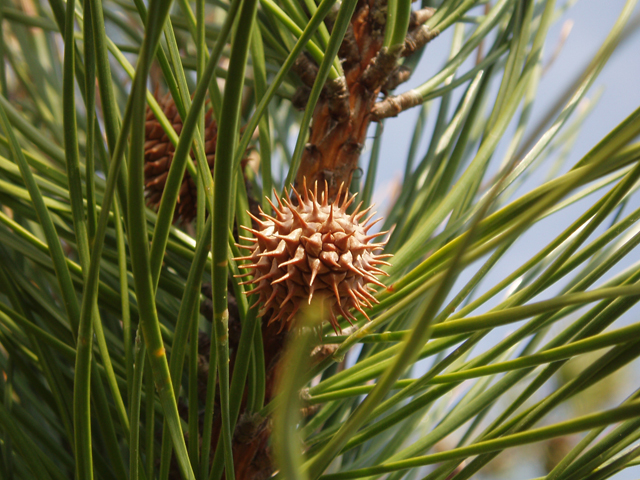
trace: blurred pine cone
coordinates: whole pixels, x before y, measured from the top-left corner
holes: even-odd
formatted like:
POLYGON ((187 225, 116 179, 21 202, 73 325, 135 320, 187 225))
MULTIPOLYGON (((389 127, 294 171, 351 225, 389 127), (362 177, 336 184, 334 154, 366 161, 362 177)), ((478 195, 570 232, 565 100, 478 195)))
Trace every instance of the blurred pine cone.
MULTIPOLYGON (((161 200, 169 170, 173 159, 175 148, 152 111, 147 107, 145 127, 145 165, 144 169, 145 179, 145 194, 147 201, 147 205, 156 209, 161 200)), ((197 188, 195 182, 186 170, 179 194, 177 207, 173 219, 182 223, 188 223, 196 216, 197 208, 197 188)), ((205 115, 205 151, 208 165, 213 174, 217 134, 217 124, 213 117, 212 111, 210 108, 205 115)), ((158 100, 158 102, 164 113, 172 125, 177 134, 180 135, 183 124, 174 101, 169 94, 158 100)), ((190 158, 194 158, 193 151, 190 158)))

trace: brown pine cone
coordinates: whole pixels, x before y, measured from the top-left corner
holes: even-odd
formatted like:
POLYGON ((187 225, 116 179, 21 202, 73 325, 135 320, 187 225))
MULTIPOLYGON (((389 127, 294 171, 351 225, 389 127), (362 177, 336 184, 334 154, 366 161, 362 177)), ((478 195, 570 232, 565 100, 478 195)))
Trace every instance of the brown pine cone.
MULTIPOLYGON (((144 169, 145 179, 145 194, 148 206, 155 208, 159 205, 164 189, 170 166, 173 159, 175 148, 162 128, 159 122, 148 106, 145 125, 145 165, 144 169)), ((178 204, 173 219, 182 223, 187 223, 195 218, 197 210, 197 188, 194 180, 186 170, 178 198, 178 204)), ((217 134, 217 124, 213 117, 212 111, 210 108, 205 115, 205 151, 208 165, 213 174, 217 134)), ((168 93, 158 102, 177 134, 180 135, 183 124, 174 101, 168 93)), ((192 150, 191 156, 193 160, 194 155, 192 150)))

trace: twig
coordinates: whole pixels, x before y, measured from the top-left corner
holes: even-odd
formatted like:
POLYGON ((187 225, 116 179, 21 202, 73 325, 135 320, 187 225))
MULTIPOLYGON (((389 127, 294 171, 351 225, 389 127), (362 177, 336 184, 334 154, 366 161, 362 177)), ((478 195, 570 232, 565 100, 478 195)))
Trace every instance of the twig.
POLYGON ((373 122, 388 117, 396 116, 401 112, 408 109, 422 104, 422 97, 418 92, 412 89, 397 96, 389 96, 384 100, 375 104, 371 112, 373 122))
POLYGON ((410 16, 409 31, 410 31, 417 27, 422 25, 434 15, 437 9, 429 7, 427 7, 416 11, 412 11, 410 16))
POLYGON ((292 67, 292 69, 299 77, 303 83, 307 86, 311 88, 313 85, 318 72, 318 67, 307 55, 303 53, 297 57, 292 67))
POLYGON ((391 73, 396 68, 397 62, 401 52, 397 50, 391 51, 383 47, 363 73, 360 83, 370 89, 385 83, 385 80, 391 73))
POLYGON ((430 30, 427 26, 423 26, 410 31, 407 35, 405 42, 404 48, 402 52, 402 56, 410 56, 417 50, 439 35, 439 30, 430 30))

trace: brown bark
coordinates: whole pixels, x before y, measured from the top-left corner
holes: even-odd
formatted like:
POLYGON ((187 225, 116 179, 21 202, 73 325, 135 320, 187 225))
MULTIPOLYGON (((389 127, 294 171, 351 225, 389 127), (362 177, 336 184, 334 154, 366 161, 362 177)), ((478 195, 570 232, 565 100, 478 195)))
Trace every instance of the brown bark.
MULTIPOLYGON (((357 7, 339 53, 345 76, 343 83, 344 88, 339 95, 332 94, 330 85, 327 85, 315 108, 309 140, 305 148, 295 181, 296 187, 302 185, 305 177, 308 185, 327 182, 329 189, 329 199, 333 200, 341 184, 350 185, 354 171, 358 170, 358 160, 364 144, 369 123, 379 118, 378 114, 372 114, 378 97, 381 92, 385 94, 409 78, 410 72, 405 67, 398 67, 398 57, 410 55, 438 34, 421 25, 433 15, 435 9, 427 8, 412 13, 408 36, 403 49, 392 52, 382 48, 386 15, 386 2, 379 0, 362 0, 357 7)), ((309 58, 305 57, 297 63, 303 81, 306 86, 315 75, 309 75, 314 70, 307 65, 309 58)), ((306 102, 305 91, 296 96, 296 106, 302 106, 306 102)))
MULTIPOLYGON (((382 87, 377 81, 365 86, 361 77, 377 56, 382 45, 384 25, 379 22, 384 20, 384 15, 380 15, 379 7, 374 0, 360 2, 352 19, 347 38, 341 50, 343 65, 345 71, 346 93, 348 100, 348 109, 341 111, 341 115, 336 115, 336 109, 331 105, 337 101, 331 96, 323 95, 316 106, 313 117, 309 141, 305 149, 296 178, 296 186, 301 185, 305 176, 308 185, 317 181, 321 183, 328 182, 331 200, 342 182, 349 185, 354 171, 358 168, 358 160, 363 147, 367 129, 370 122, 370 112, 382 87)), ((340 100, 344 103, 345 95, 340 100)))

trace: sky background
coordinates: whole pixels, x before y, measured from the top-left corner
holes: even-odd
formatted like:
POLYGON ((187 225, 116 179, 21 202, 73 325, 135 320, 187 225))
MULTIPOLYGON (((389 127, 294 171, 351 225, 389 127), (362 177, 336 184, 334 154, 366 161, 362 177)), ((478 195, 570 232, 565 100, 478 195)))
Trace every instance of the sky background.
MULTIPOLYGON (((623 0, 579 0, 551 27, 544 53, 544 65, 549 61, 562 36, 562 30, 572 24, 570 33, 559 54, 541 80, 530 123, 534 125, 557 100, 560 94, 586 66, 602 43, 617 19, 625 3, 623 0)), ((640 31, 636 31, 616 51, 586 96, 590 100, 600 96, 590 115, 584 123, 563 172, 575 163, 625 118, 640 106, 640 31)), ((419 107, 386 121, 374 192, 374 201, 380 214, 384 215, 388 201, 400 184, 407 155, 419 107)), ((592 196, 540 222, 535 229, 522 236, 499 263, 485 283, 492 286, 558 235, 564 228, 595 201, 596 197, 592 196)), ((447 31, 429 45, 410 81, 397 89, 398 94, 420 84, 440 70, 449 53, 451 31, 447 31)), ((526 479, 544 474, 536 467, 537 461, 504 467, 504 471, 490 471, 477 476, 477 480, 526 479)), ((640 362, 634 362, 627 371, 636 386, 621 388, 619 393, 610 395, 607 405, 612 407, 640 384, 640 362)), ((419 162, 427 149, 439 103, 435 100, 415 163, 419 162)), ((640 467, 632 467, 612 477, 616 480, 640 479, 640 467)), ((522 187, 518 196, 541 182, 547 170, 543 168, 522 187)), ((611 272, 608 278, 640 259, 640 253, 637 249, 629 254, 623 265, 611 272)), ((615 325, 622 326, 626 322, 637 321, 640 310, 637 306, 615 325)), ((499 148, 495 158, 500 162, 513 129, 512 125, 504 137, 508 140, 499 148)), ((625 210, 626 214, 640 205, 640 195, 636 194, 625 210)), ((640 7, 636 6, 631 22, 640 18, 640 7)), ((453 292, 468 279, 472 272, 460 279, 453 292)), ((372 127, 367 145, 369 151, 374 132, 372 127)), ((496 335, 506 335, 507 329, 496 331, 496 335)), ((546 299, 558 290, 543 293, 546 299)), ((501 297, 485 307, 490 308, 500 301, 501 297)), ((557 6, 565 5, 565 1, 557 0, 557 6)), ((486 340, 489 344, 496 342, 494 337, 486 340)), ((460 71, 465 71, 470 66, 468 62, 460 71)), ((460 94, 451 102, 454 107, 460 94)), ((516 324, 507 328, 512 330, 521 324, 516 324)), ((605 230, 604 225, 595 235, 605 230)), ((366 160, 363 167, 366 173, 366 160)))
MULTIPOLYGON (((608 34, 626 2, 622 0, 578 0, 550 29, 544 53, 545 65, 559 42, 563 26, 568 21, 573 23, 571 31, 559 54, 541 80, 538 97, 535 104, 530 124, 534 125, 557 100, 560 92, 569 85, 589 62, 608 34)), ((584 124, 568 164, 574 164, 614 127, 640 105, 640 31, 636 31, 614 54, 587 95, 590 99, 602 87, 602 96, 584 124)), ((394 181, 399 183, 418 113, 418 107, 386 121, 377 176, 374 200, 382 207, 394 181)), ((428 46, 418 67, 408 82, 397 89, 396 94, 419 85, 439 71, 449 53, 452 29, 448 29, 428 46)), ((427 128, 417 160, 426 152, 428 139, 438 105, 436 100, 429 119, 427 128)), ((636 6, 632 20, 640 16, 640 7, 636 6)), ((370 131, 369 148, 374 131, 370 131)), ((567 2, 557 1, 559 7, 567 2)))

